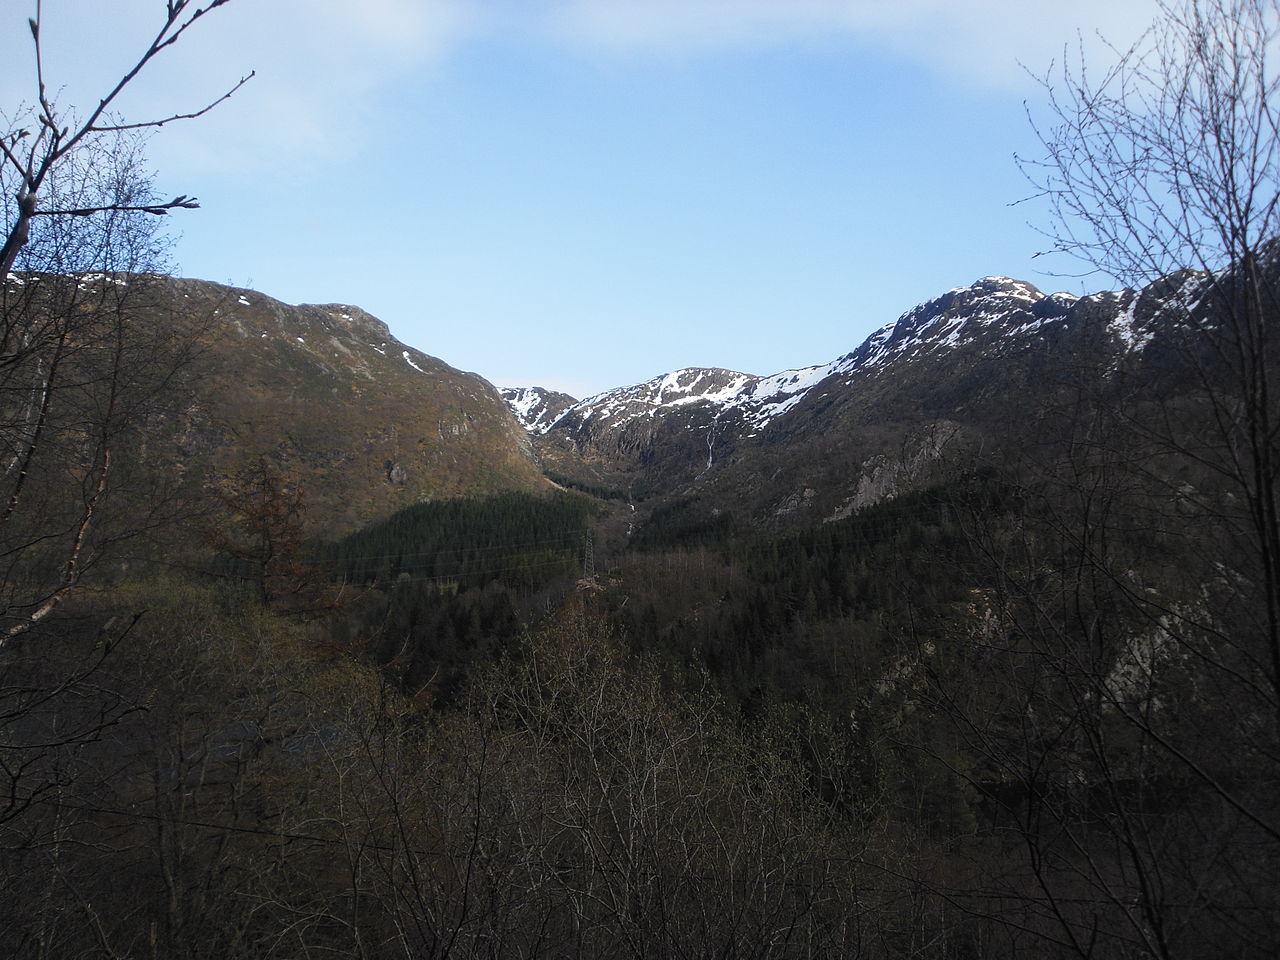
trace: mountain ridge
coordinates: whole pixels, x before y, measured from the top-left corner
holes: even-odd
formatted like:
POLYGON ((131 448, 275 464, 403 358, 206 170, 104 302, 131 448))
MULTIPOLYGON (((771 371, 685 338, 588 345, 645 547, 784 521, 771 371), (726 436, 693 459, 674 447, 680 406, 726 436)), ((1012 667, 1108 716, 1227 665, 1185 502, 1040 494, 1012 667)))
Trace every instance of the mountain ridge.
POLYGON ((1023 428, 1013 414, 1022 404, 1070 381, 1074 363, 1135 361, 1158 337, 1161 315, 1169 309, 1190 310, 1206 276, 1187 271, 1141 288, 1090 294, 1045 293, 1029 282, 991 275, 922 302, 873 332, 853 350, 828 362, 762 377, 718 368, 686 368, 591 396, 526 426, 545 469, 585 487, 622 489, 637 499, 658 497, 700 500, 716 515, 731 509, 765 525, 815 522, 838 517, 924 482, 945 451, 1003 441, 1023 428))
MULTIPOLYGON (((204 317, 200 345, 212 374, 181 430, 181 455, 212 477, 232 475, 248 461, 264 460, 305 488, 319 525, 332 532, 346 531, 421 500, 564 485, 654 506, 672 498, 697 501, 709 511, 732 511, 754 524, 783 525, 824 520, 902 491, 923 478, 945 449, 1002 435, 1005 409, 1064 374, 1060 360, 1091 337, 1102 354, 1141 351, 1157 340, 1154 319, 1171 303, 1192 310, 1200 288, 1199 275, 1188 272, 1142 289, 1089 295, 1045 294, 1029 283, 991 275, 918 304, 833 361, 762 376, 714 367, 685 368, 581 400, 542 388, 498 388, 394 338, 387 323, 351 304, 286 304, 260 292, 192 279, 151 277, 160 302, 153 312, 204 317)), ((129 284, 133 278, 84 276, 80 284, 129 284)))
MULTIPOLYGON (((397 340, 386 323, 358 307, 344 304, 288 304, 256 291, 188 278, 150 277, 152 304, 146 309, 152 323, 177 315, 197 317, 200 387, 180 429, 179 456, 215 484, 259 460, 305 491, 314 525, 327 535, 340 534, 423 500, 503 491, 548 489, 525 432, 491 383, 397 340)), ((135 284, 142 275, 124 275, 113 282, 135 284)))
MULTIPOLYGON (((530 431, 544 435, 570 419, 613 419, 624 405, 633 405, 647 415, 660 408, 703 402, 720 405, 725 411, 741 407, 755 426, 762 427, 797 404, 807 392, 833 374, 872 368, 888 362, 911 347, 929 346, 920 329, 978 300, 990 306, 1002 300, 1053 304, 1028 327, 1051 317, 1064 315, 1079 297, 1065 292, 1045 294, 1029 283, 1002 276, 986 276, 965 287, 957 287, 907 310, 896 320, 877 329, 855 349, 828 362, 780 371, 769 375, 755 375, 720 368, 684 367, 639 383, 612 388, 571 404, 554 417, 528 418, 518 400, 511 406, 530 431)), ((966 318, 960 317, 948 325, 945 338, 932 346, 947 346, 960 341, 966 318)), ((977 314, 971 319, 980 320, 1000 316, 998 310, 977 314)), ((525 390, 542 388, 507 388, 504 392, 520 398, 525 390)), ((611 425, 616 430, 621 420, 611 425)))

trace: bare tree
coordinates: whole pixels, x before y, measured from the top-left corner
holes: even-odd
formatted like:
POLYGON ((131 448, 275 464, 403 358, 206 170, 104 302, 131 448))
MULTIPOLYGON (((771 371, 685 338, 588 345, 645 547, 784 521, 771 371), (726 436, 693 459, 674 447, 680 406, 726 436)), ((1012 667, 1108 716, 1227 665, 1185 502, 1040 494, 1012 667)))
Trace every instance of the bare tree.
POLYGON ((250 77, 243 78, 217 100, 191 112, 141 120, 122 120, 112 112, 118 98, 156 58, 175 45, 199 20, 229 0, 211 0, 202 7, 188 0, 167 0, 159 29, 132 65, 82 118, 56 101, 45 68, 41 2, 28 22, 35 55, 34 97, 31 106, 19 109, 0 130, 0 191, 4 192, 0 277, 0 560, 5 572, 0 645, 50 614, 75 587, 91 554, 89 542, 113 483, 122 471, 125 434, 146 421, 146 407, 162 394, 184 358, 182 336, 137 322, 151 308, 144 275, 162 268, 164 243, 149 220, 172 209, 196 207, 194 198, 182 195, 164 201, 156 197, 141 165, 140 136, 174 121, 198 117, 237 91, 250 77))
POLYGON ((163 202, 148 198, 106 198, 61 208, 41 205, 42 192, 51 177, 78 152, 99 138, 131 131, 157 129, 173 121, 198 118, 234 93, 252 77, 250 73, 215 101, 191 112, 141 120, 120 121, 113 118, 112 109, 121 94, 155 58, 177 43, 198 20, 231 0, 210 0, 203 8, 191 0, 166 0, 166 11, 162 24, 147 47, 110 90, 105 93, 83 121, 75 121, 54 100, 44 68, 41 1, 36 1, 35 16, 28 21, 35 52, 36 72, 35 106, 25 125, 14 124, 0 139, 5 165, 20 176, 15 206, 6 222, 6 239, 0 250, 0 276, 12 271, 20 251, 30 241, 33 220, 63 216, 84 217, 107 212, 140 212, 161 216, 171 209, 197 207, 196 199, 182 195, 163 202))
POLYGON ((1005 476, 1014 491, 999 511, 974 514, 971 531, 981 573, 969 636, 957 640, 953 661, 932 660, 934 705, 951 715, 971 766, 962 771, 990 800, 994 859, 982 879, 987 915, 1041 938, 1045 955, 1109 957, 1273 956, 1278 948, 1280 813, 1273 788, 1280 769, 1280 417, 1275 390, 1280 268, 1280 79, 1273 64, 1280 38, 1280 4, 1272 0, 1187 0, 1161 5, 1161 19, 1131 48, 1113 50, 1114 64, 1096 75, 1082 56, 1045 79, 1050 122, 1037 127, 1045 154, 1021 164, 1050 207, 1053 251, 1131 286, 1119 299, 1128 351, 1083 367, 1079 391, 1043 413, 1043 444, 1005 476))
POLYGON ((1138 44, 1119 55, 1116 64, 1095 81, 1082 61, 1045 80, 1052 123, 1039 131, 1045 157, 1023 162, 1023 169, 1050 203, 1054 249, 1135 287, 1177 278, 1147 321, 1181 333, 1182 390, 1193 393, 1210 428, 1190 433, 1185 410, 1131 425, 1178 457, 1190 456, 1238 501, 1233 510, 1221 500, 1205 507, 1231 509, 1246 554, 1258 573, 1271 685, 1280 711, 1280 418, 1274 381, 1277 352, 1275 320, 1280 301, 1280 75, 1274 66, 1280 40, 1280 4, 1273 0, 1188 0, 1161 6, 1162 17, 1138 44))
MULTIPOLYGON (((173 315, 156 296, 155 274, 164 268, 167 240, 156 229, 159 213, 196 205, 190 197, 156 198, 140 152, 147 133, 181 116, 133 122, 114 117, 114 103, 151 62, 224 0, 199 7, 188 0, 166 0, 160 29, 126 73, 80 118, 51 94, 58 84, 45 73, 46 44, 39 1, 29 25, 36 63, 32 101, 0 115, 0 721, 0 789, 5 795, 0 823, 0 882, 12 904, 26 864, 44 858, 58 876, 68 853, 84 840, 71 832, 71 818, 57 803, 73 788, 83 791, 88 753, 141 703, 107 681, 108 655, 136 622, 136 617, 109 619, 100 627, 69 623, 55 633, 47 629, 50 614, 70 595, 92 564, 121 542, 153 531, 173 504, 165 489, 173 473, 156 467, 162 431, 172 430, 196 337, 186 318, 173 315)), ((49 887, 46 931, 54 934, 63 893, 49 887)), ((21 947, 7 927, 6 942, 21 947)), ((39 943, 45 934, 26 930, 39 943)))

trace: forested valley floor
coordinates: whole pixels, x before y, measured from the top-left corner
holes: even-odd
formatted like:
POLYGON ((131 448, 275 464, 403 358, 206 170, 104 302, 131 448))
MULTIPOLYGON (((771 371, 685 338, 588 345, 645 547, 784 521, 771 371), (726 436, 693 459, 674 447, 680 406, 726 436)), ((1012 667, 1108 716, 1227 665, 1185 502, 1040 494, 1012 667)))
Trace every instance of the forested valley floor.
POLYGON ((1080 544, 1063 520, 1066 493, 984 470, 804 532, 766 536, 665 511, 634 545, 594 544, 595 575, 583 575, 584 543, 618 503, 577 494, 511 495, 418 505, 335 543, 301 537, 301 497, 265 472, 253 476, 219 548, 164 564, 115 565, 49 622, 5 650, 2 933, 14 956, 808 957, 1221 956, 1267 956, 1275 943, 1273 724, 1239 699, 1225 714, 1216 694, 1249 668, 1218 643, 1212 670, 1190 657, 1200 631, 1213 631, 1207 608, 1175 610, 1157 593, 1181 587, 1187 541, 1207 531, 1162 529, 1124 490, 1107 493, 1118 544, 1080 544))

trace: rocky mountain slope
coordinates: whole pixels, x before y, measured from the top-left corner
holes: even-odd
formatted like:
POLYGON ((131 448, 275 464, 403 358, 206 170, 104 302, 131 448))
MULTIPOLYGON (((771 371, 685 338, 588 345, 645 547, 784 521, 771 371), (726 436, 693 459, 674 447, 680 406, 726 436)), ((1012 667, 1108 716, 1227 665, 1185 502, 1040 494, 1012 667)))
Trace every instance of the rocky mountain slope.
MULTIPOLYGON (((181 459, 203 476, 229 476, 254 460, 264 460, 305 490, 315 521, 327 532, 342 532, 421 500, 515 489, 547 489, 548 480, 640 506, 634 521, 671 506, 709 515, 729 513, 755 526, 791 526, 834 518, 927 481, 946 458, 980 448, 989 452, 1026 427, 1027 400, 1071 388, 1080 365, 1114 364, 1124 354, 1158 353, 1161 311, 1194 309, 1201 276, 1187 273, 1140 290, 1090 296, 1046 295, 1028 283, 991 276, 919 305, 874 333, 854 351, 827 363, 764 377, 720 369, 689 368, 579 401, 539 388, 498 390, 478 375, 461 372, 394 339, 385 324, 354 306, 288 305, 258 293, 195 280, 147 277, 150 315, 163 324, 181 316, 197 348, 200 385, 180 427, 181 459)), ((88 281, 129 287, 129 277, 88 281)))
POLYGON ((1064 293, 1046 294, 1027 282, 989 276, 917 306, 875 332, 855 350, 828 363, 764 377, 716 369, 685 369, 568 405, 560 415, 526 422, 548 471, 595 488, 615 488, 634 500, 676 498, 712 512, 731 510, 765 526, 834 518, 925 481, 947 453, 994 446, 1029 427, 1023 417, 1029 400, 1072 387, 1081 364, 1115 363, 1120 356, 1141 353, 1156 337, 1160 312, 1193 306, 1200 277, 1190 274, 1164 280, 1142 291, 1105 292, 1083 298, 1064 293))
POLYGON ((314 518, 332 532, 347 530, 411 503, 462 494, 545 487, 525 433, 491 383, 474 374, 462 372, 393 338, 386 324, 356 307, 335 304, 291 306, 256 292, 201 281, 164 279, 158 308, 197 318, 202 348, 198 363, 205 372, 184 436, 185 454, 216 474, 229 474, 253 458, 264 458, 304 488, 314 518))

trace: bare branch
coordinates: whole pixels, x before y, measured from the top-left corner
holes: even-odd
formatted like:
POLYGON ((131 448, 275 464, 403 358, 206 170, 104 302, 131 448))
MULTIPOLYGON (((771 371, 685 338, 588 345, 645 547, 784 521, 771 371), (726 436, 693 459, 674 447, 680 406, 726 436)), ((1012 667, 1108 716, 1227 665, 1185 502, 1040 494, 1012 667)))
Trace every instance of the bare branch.
POLYGON ((244 76, 231 88, 218 98, 197 111, 183 114, 175 114, 162 119, 124 124, 102 125, 91 127, 93 133, 115 132, 151 128, 159 128, 169 123, 177 121, 196 119, 206 114, 223 102, 229 99, 250 80, 256 76, 256 71, 251 71, 248 75, 244 76))
POLYGON ((200 205, 196 198, 183 195, 161 204, 149 204, 136 206, 115 204, 103 206, 55 210, 34 210, 32 216, 65 216, 84 217, 105 212, 142 212, 154 215, 165 215, 168 210, 177 208, 188 209, 198 209, 200 205))

